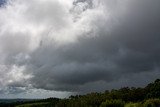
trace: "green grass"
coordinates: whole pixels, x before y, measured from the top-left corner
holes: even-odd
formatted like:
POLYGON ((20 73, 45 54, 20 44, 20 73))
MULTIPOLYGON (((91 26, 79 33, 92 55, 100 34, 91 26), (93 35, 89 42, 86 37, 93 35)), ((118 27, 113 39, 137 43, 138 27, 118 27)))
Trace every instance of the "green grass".
POLYGON ((135 103, 129 102, 131 103, 127 103, 124 107, 142 107, 144 106, 140 103, 135 103))
POLYGON ((46 106, 50 104, 49 102, 43 102, 41 103, 36 103, 26 104, 15 106, 18 107, 42 107, 46 106))

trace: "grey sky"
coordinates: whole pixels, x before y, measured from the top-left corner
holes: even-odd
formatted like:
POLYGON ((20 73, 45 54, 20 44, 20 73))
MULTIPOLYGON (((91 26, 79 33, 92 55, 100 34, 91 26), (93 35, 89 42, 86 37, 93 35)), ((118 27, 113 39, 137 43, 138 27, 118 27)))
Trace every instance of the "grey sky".
POLYGON ((79 0, 13 0, 8 2, 8 4, 0 9, 0 36, 0 95, 4 97, 22 97, 33 98, 37 97, 42 98, 42 96, 47 97, 65 97, 71 94, 79 93, 78 94, 94 91, 103 91, 107 89, 118 88, 125 86, 144 86, 150 82, 160 77, 160 73, 159 69, 160 63, 160 12, 159 14, 160 6, 160 0, 79 0), (31 94, 36 92, 36 95, 31 94))

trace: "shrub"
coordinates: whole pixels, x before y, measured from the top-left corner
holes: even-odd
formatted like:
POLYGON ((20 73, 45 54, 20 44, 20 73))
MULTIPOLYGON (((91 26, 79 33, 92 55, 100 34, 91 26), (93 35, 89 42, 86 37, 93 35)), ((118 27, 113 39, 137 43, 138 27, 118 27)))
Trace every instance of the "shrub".
POLYGON ((106 101, 101 103, 100 107, 124 107, 125 102, 121 100, 106 100, 106 101))
POLYGON ((149 99, 148 101, 147 99, 143 105, 145 107, 159 107, 160 105, 160 99, 149 99))
POLYGON ((142 107, 142 104, 140 103, 128 103, 124 106, 127 107, 142 107))

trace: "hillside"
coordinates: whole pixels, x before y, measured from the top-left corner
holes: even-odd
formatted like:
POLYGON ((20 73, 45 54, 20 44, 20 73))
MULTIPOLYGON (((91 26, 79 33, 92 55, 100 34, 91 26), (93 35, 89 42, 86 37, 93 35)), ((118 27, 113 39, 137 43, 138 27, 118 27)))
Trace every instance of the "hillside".
POLYGON ((96 92, 87 94, 85 95, 80 95, 70 96, 70 97, 66 99, 50 98, 47 99, 27 101, 23 100, 10 100, 15 102, 9 102, 9 100, 4 100, 0 100, 0 107, 125 107, 159 107, 160 103, 160 79, 156 79, 153 83, 148 84, 146 87, 142 88, 128 87, 124 87, 120 89, 116 90, 117 89, 112 89, 111 91, 107 90, 105 92, 101 93, 96 92))

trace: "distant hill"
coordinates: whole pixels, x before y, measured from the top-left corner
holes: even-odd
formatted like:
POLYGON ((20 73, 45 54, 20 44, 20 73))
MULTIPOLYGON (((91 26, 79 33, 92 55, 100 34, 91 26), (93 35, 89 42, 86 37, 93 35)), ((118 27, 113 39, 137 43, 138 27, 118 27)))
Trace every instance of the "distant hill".
POLYGON ((36 99, 0 99, 0 107, 16 107, 14 106, 21 104, 34 102, 39 100, 36 99))
POLYGON ((34 100, 35 101, 37 99, 0 99, 0 103, 9 103, 20 102, 33 101, 34 100))
POLYGON ((70 96, 69 98, 65 99, 51 98, 39 100, 21 99, 1 99, 0 102, 0 107, 160 107, 160 79, 158 79, 153 82, 149 84, 145 87, 144 88, 126 87, 119 89, 106 90, 106 91, 102 93, 94 92, 84 95, 80 95, 70 96))

